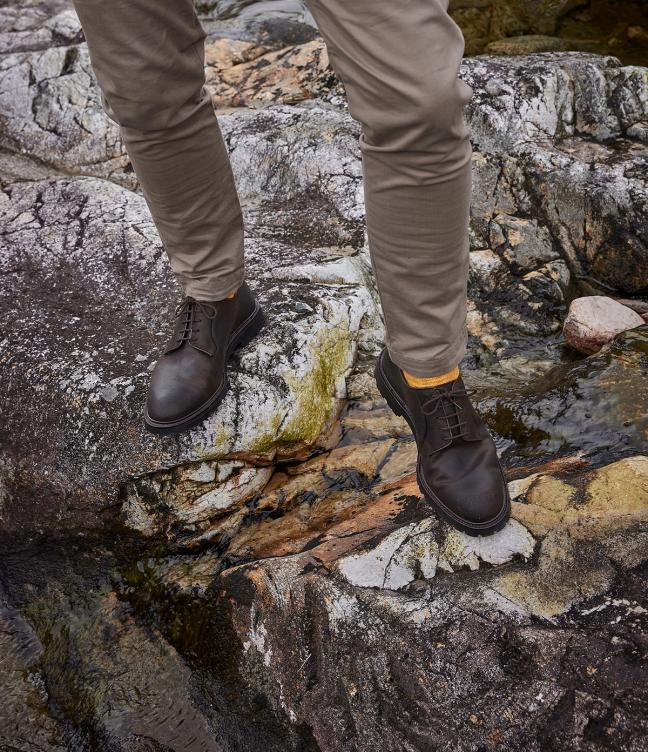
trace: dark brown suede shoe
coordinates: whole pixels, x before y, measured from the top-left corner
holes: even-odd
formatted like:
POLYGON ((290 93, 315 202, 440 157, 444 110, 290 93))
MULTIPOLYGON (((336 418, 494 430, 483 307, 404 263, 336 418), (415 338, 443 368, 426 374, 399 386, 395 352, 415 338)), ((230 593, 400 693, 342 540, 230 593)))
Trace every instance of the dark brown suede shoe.
POLYGON ((407 420, 415 437, 418 449, 417 478, 422 493, 444 519, 455 527, 471 535, 489 535, 503 528, 509 518, 511 506, 507 486, 494 444, 487 428, 470 403, 461 378, 436 388, 416 389, 408 385, 400 369, 393 363, 385 349, 381 354, 376 365, 376 379, 379 390, 393 411, 407 420))
POLYGON ((248 286, 244 282, 234 298, 213 302, 204 302, 188 297, 177 307, 174 336, 153 370, 144 417, 146 426, 150 431, 160 434, 172 434, 184 431, 200 423, 220 405, 229 387, 226 364, 229 358, 236 349, 245 345, 259 332, 265 323, 264 315, 248 286))

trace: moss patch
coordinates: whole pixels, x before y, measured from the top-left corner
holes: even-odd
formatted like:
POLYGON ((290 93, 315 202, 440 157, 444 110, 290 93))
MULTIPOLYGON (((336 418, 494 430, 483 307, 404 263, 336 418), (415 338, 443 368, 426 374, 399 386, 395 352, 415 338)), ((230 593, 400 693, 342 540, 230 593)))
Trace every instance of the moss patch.
POLYGON ((281 416, 272 417, 269 431, 258 438, 251 447, 252 451, 268 451, 275 446, 279 446, 301 442, 312 442, 318 437, 331 417, 335 403, 334 391, 336 382, 347 368, 350 337, 348 325, 337 325, 321 332, 315 340, 309 345, 312 367, 308 374, 300 378, 289 375, 285 378, 291 392, 291 400, 295 405, 289 417, 281 429, 281 416))

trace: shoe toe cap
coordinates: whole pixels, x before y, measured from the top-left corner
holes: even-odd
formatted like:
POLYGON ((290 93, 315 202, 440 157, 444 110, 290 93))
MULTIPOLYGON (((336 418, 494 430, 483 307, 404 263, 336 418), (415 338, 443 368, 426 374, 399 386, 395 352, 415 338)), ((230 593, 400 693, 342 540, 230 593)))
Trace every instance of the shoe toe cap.
POLYGON ((460 487, 439 489, 437 496, 447 509, 463 523, 470 526, 488 525, 500 517, 508 505, 508 496, 505 484, 495 477, 488 480, 482 478, 478 486, 473 488, 460 487))
POLYGON ((147 420, 154 423, 171 424, 183 421, 204 406, 217 391, 216 382, 212 375, 207 373, 192 374, 190 370, 171 367, 171 363, 160 361, 154 370, 148 392, 146 407, 147 420))
POLYGON ((472 532, 479 532, 480 528, 488 528, 506 519, 510 504, 506 483, 498 461, 495 457, 485 462, 460 464, 459 462, 433 466, 423 476, 430 498, 435 501, 449 521, 472 532))

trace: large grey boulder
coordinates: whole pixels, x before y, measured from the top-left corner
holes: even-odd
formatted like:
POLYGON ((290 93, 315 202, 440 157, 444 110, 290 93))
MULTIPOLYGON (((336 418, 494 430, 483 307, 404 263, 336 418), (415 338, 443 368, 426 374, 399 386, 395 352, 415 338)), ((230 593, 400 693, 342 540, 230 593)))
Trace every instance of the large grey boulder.
MULTIPOLYGON (((644 67, 622 66, 613 58, 575 53, 551 53, 503 59, 482 55, 464 64, 465 77, 475 93, 467 109, 476 156, 474 163, 476 174, 473 217, 474 243, 487 248, 493 221, 501 213, 534 220, 549 233, 551 243, 574 273, 632 293, 648 287, 646 195, 645 170, 648 148, 636 126, 648 118, 648 88, 644 67)), ((518 247, 524 253, 525 243, 518 247)))
MULTIPOLYGON (((592 276, 602 283, 634 293, 648 286, 646 255, 646 191, 643 177, 647 148, 642 123, 648 122, 648 88, 643 67, 621 66, 616 58, 565 52, 501 58, 485 55, 463 61, 461 75, 472 87, 475 95, 466 110, 474 146, 475 194, 473 204, 473 248, 488 248, 493 222, 499 214, 526 220, 531 212, 553 248, 577 275, 592 276)), ((133 188, 134 178, 120 144, 117 127, 103 116, 84 44, 18 53, 3 57, 0 73, 0 108, 4 114, 0 144, 14 152, 28 152, 44 163, 64 172, 99 175, 133 188)), ((269 110, 264 127, 279 134, 265 148, 289 147, 291 125, 286 110, 276 116, 269 110)), ((346 131, 355 135, 358 130, 342 107, 324 117, 330 123, 336 120, 334 132, 346 131)), ((261 125, 256 117, 222 117, 224 131, 247 123, 261 125)), ((354 176, 359 173, 358 149, 348 163, 354 176)), ((235 165, 238 180, 244 184, 250 173, 235 165)), ((294 118, 305 117, 297 106, 294 118)))
POLYGON ((241 453, 257 453, 271 459, 278 447, 312 444, 335 415, 338 400, 345 395, 344 377, 354 362, 360 325, 375 318, 373 298, 364 284, 364 261, 323 248, 304 266, 302 250, 276 241, 250 238, 247 251, 249 273, 271 323, 256 344, 238 356, 231 392, 218 414, 201 427, 177 439, 160 440, 143 432, 141 412, 150 371, 165 340, 178 296, 142 197, 100 179, 59 179, 14 184, 1 196, 4 252, 0 263, 6 287, 2 313, 6 326, 2 346, 6 383, 2 403, 6 460, 15 470, 11 495, 24 501, 6 510, 5 524, 11 528, 11 518, 36 515, 31 524, 53 525, 60 512, 53 498, 71 493, 85 503, 70 513, 80 521, 116 498, 121 480, 180 462, 241 453), (52 520, 33 492, 38 486, 49 489, 52 520))
POLYGON ((86 44, 70 46, 56 46, 37 51, 17 53, 0 56, 0 145, 11 152, 24 154, 57 170, 107 177, 129 187, 134 187, 135 183, 119 134, 117 125, 106 117, 101 107, 99 90, 91 70, 86 44))
POLYGON ((4 3, 0 10, 0 54, 49 48, 59 46, 64 46, 82 41, 82 34, 79 20, 73 9, 66 0, 41 0, 33 3, 21 4, 4 3))
MULTIPOLYGON (((51 500, 52 524, 60 513, 59 504, 69 494, 85 503, 68 507, 69 518, 89 524, 97 510, 113 503, 123 481, 186 461, 242 455, 262 456, 264 463, 314 444, 333 419, 358 349, 373 354, 382 338, 365 244, 358 128, 344 108, 316 101, 297 106, 278 105, 220 116, 247 219, 249 272, 269 312, 273 324, 258 343, 240 356, 231 397, 204 427, 177 441, 159 441, 141 433, 140 411, 150 370, 162 344, 177 295, 142 197, 137 194, 115 127, 102 115, 84 44, 9 54, 1 58, 0 99, 6 103, 3 132, 7 186, 0 207, 4 223, 3 272, 7 389, 3 409, 8 428, 5 449, 13 490, 27 501, 7 514, 44 526, 49 516, 35 509, 34 486, 51 500), (78 456, 86 457, 79 473, 78 456)), ((471 290, 468 320, 472 357, 488 364, 530 346, 528 337, 547 337, 560 332, 570 278, 607 259, 609 272, 633 280, 628 289, 643 285, 644 182, 638 169, 646 147, 635 139, 620 161, 621 136, 645 117, 646 99, 640 71, 597 56, 544 55, 503 61, 492 56, 465 61, 463 73, 477 94, 468 112, 475 142, 471 290), (595 200, 605 205, 604 248, 582 233, 595 200), (593 166, 584 161, 594 147, 613 156, 593 166)))

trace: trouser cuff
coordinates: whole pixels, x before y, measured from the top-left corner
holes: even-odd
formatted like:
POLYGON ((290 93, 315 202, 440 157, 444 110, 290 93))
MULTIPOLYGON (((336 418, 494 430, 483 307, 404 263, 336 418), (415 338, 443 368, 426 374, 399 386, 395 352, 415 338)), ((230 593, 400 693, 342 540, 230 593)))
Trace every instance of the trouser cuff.
POLYGON ((431 378, 445 374, 457 367, 467 352, 467 330, 464 328, 456 342, 445 352, 443 356, 423 361, 418 359, 413 359, 389 346, 387 347, 390 358, 399 368, 414 376, 421 378, 431 378))
POLYGON ((185 294, 198 300, 211 302, 225 299, 237 291, 244 281, 244 275, 241 271, 237 273, 211 281, 207 279, 193 280, 181 279, 180 283, 184 290, 185 294))

